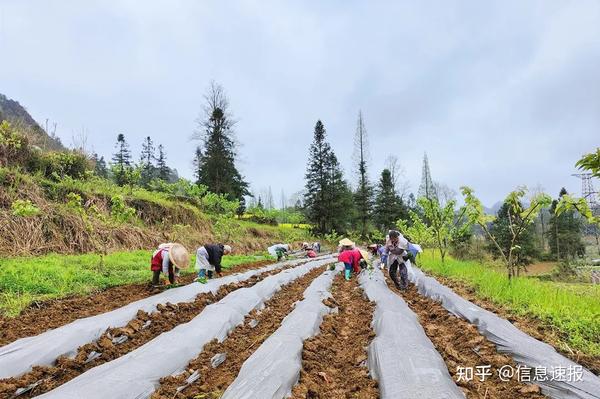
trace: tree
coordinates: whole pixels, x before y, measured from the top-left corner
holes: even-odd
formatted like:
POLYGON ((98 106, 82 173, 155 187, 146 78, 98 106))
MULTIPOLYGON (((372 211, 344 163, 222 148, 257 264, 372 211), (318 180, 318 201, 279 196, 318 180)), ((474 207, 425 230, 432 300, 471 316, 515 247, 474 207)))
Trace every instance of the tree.
MULTIPOLYGON (((456 203, 455 199, 448 201, 443 207, 436 198, 429 199, 425 197, 421 197, 416 201, 423 211, 422 223, 427 226, 433 238, 434 245, 438 248, 443 264, 449 247, 453 242, 460 239, 470 231, 472 223, 467 216, 465 207, 460 208, 457 212, 455 209, 456 203)), ((419 216, 416 212, 412 212, 413 220, 419 216)))
POLYGON ((374 210, 374 220, 377 228, 382 231, 386 231, 395 227, 396 221, 400 219, 407 220, 409 216, 407 207, 404 204, 402 198, 397 193, 390 169, 384 169, 381 174, 381 177, 376 190, 376 194, 374 210))
POLYGON ((495 217, 485 214, 481 201, 475 197, 474 192, 471 188, 464 186, 460 188, 464 197, 466 212, 470 220, 480 226, 481 228, 497 250, 506 267, 509 279, 519 274, 519 268, 518 264, 520 248, 517 241, 535 219, 541 209, 550 205, 551 199, 547 194, 539 193, 531 198, 530 204, 524 210, 521 201, 526 192, 526 188, 519 188, 508 195, 504 201, 507 205, 506 212, 508 223, 507 227, 509 234, 509 241, 508 245, 504 244, 493 234, 488 225, 495 220, 495 217))
POLYGON ((144 139, 142 144, 142 148, 140 158, 140 182, 144 187, 148 187, 149 184, 156 175, 156 168, 154 165, 155 155, 155 151, 154 144, 149 136, 144 139))
POLYGON ((328 232, 332 231, 345 232, 349 229, 351 220, 353 219, 355 210, 353 200, 353 195, 348 182, 344 179, 342 170, 335 154, 331 151, 328 156, 326 165, 328 173, 328 179, 326 187, 326 205, 328 221, 326 225, 328 232))
POLYGON ((235 163, 235 159, 237 155, 233 130, 234 122, 228 111, 229 103, 222 87, 213 81, 205 98, 206 102, 204 118, 199 121, 200 131, 195 137, 202 141, 203 148, 199 155, 198 176, 198 182, 208 187, 211 192, 225 195, 230 199, 241 200, 244 196, 249 194, 248 184, 237 169, 235 163))
POLYGON ((423 198, 432 199, 437 198, 437 194, 435 188, 435 184, 431 177, 427 154, 425 153, 423 158, 422 175, 421 183, 419 187, 417 198, 423 198))
POLYGON ((258 202, 256 207, 259 209, 264 210, 264 206, 262 202, 262 199, 259 195, 258 200, 258 202))
POLYGON ((113 155, 112 162, 113 162, 112 167, 113 176, 116 184, 120 186, 124 186, 127 182, 127 174, 131 168, 131 155, 128 143, 126 142, 124 134, 118 134, 116 146, 117 152, 113 155))
POLYGON ((104 178, 108 178, 109 175, 107 166, 104 158, 102 155, 99 159, 97 153, 92 154, 92 159, 94 163, 94 173, 98 176, 104 178))
MULTIPOLYGON (((588 204, 589 198, 575 198, 565 193, 555 207, 555 214, 558 215, 573 209, 579 212, 593 228, 594 235, 595 235, 598 252, 600 255, 600 237, 598 233, 598 229, 600 226, 600 213, 598 213, 598 208, 592 209, 589 203, 588 204)), ((580 169, 591 173, 593 177, 600 178, 600 147, 598 147, 595 152, 584 155, 580 160, 576 162, 576 166, 580 169)))
POLYGON ((515 212, 511 212, 511 205, 506 202, 500 207, 494 220, 490 225, 490 234, 495 237, 495 243, 490 240, 488 248, 495 258, 501 258, 500 250, 496 247, 496 242, 501 247, 504 253, 508 253, 512 245, 514 256, 514 263, 517 267, 517 275, 520 267, 531 263, 533 258, 537 257, 540 254, 535 245, 535 234, 533 221, 527 224, 518 237, 513 240, 513 226, 521 223, 523 206, 519 200, 515 212))
POLYGON ((166 154, 164 148, 161 143, 158 147, 158 154, 156 167, 157 171, 157 177, 163 181, 168 182, 170 177, 171 172, 169 168, 166 163, 166 154))
POLYGON ((549 228, 547 233, 549 240, 549 245, 551 253, 556 256, 556 260, 567 260, 575 258, 575 256, 585 254, 585 246, 582 240, 583 219, 579 215, 574 209, 567 210, 557 215, 555 211, 558 203, 564 196, 568 194, 565 188, 562 188, 560 192, 557 200, 553 200, 551 207, 550 206, 551 216, 549 222, 549 228))
POLYGON ((367 237, 373 204, 373 189, 369 181, 367 170, 368 152, 368 146, 367 133, 362 116, 362 112, 359 112, 354 144, 355 145, 354 154, 354 158, 356 163, 357 179, 358 177, 357 188, 354 196, 360 229, 360 233, 363 238, 367 237))
POLYGON ((326 140, 326 131, 324 126, 319 119, 314 127, 314 137, 309 150, 309 159, 305 178, 306 182, 305 186, 306 190, 304 197, 305 206, 307 210, 307 219, 315 224, 316 233, 325 234, 327 231, 328 211, 325 197, 327 193, 328 185, 328 178, 327 167, 328 157, 331 152, 331 148, 329 144, 326 140))
POLYGON ((202 160, 202 151, 200 146, 197 146, 195 152, 193 162, 193 167, 194 175, 196 179, 196 184, 201 184, 200 181, 200 168, 202 160))

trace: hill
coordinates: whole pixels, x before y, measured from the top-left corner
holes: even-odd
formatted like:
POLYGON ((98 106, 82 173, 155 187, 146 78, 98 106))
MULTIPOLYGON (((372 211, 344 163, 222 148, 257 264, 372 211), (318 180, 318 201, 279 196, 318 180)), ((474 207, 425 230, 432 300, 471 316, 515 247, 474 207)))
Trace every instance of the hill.
POLYGON ((0 93, 0 123, 4 120, 8 121, 21 132, 26 135, 30 143, 44 150, 64 150, 65 148, 58 138, 50 135, 39 125, 19 102, 11 99, 0 93))

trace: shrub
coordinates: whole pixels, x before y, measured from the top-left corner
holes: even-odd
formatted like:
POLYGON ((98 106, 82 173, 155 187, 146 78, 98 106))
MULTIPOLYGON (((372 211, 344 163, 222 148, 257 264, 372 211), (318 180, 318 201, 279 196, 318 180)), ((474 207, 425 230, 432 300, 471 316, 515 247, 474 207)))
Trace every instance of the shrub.
POLYGON ((38 160, 32 159, 28 167, 31 172, 41 172, 47 178, 57 181, 66 177, 77 179, 82 179, 87 176, 87 172, 91 166, 85 155, 75 152, 48 152, 40 155, 38 160))
POLYGON ((27 138, 15 130, 8 121, 5 120, 0 123, 0 166, 23 166, 27 161, 30 155, 29 147, 27 138))
POLYGON ((111 197, 111 216, 117 221, 123 223, 130 221, 134 217, 136 213, 135 209, 127 206, 124 200, 121 196, 116 195, 111 197))
POLYGON ((31 217, 36 216, 41 213, 40 209, 29 200, 15 200, 11 206, 12 213, 14 216, 25 217, 31 217))

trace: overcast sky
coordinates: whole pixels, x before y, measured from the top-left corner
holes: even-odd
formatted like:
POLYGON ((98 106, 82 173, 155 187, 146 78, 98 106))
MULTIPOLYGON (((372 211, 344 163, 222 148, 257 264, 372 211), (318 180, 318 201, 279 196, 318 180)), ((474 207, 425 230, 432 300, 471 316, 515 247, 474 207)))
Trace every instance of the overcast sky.
POLYGON ((36 120, 57 122, 57 133, 64 144, 71 144, 73 135, 85 128, 94 151, 109 158, 118 132, 126 135, 137 159, 142 139, 148 135, 165 146, 170 164, 186 177, 192 177, 191 163, 195 144, 190 140, 206 89, 213 79, 224 86, 237 121, 236 134, 241 144, 239 166, 256 192, 271 185, 277 201, 282 188, 287 195, 302 189, 308 150, 316 120, 321 119, 348 178, 352 179, 352 147, 357 115, 361 109, 370 138, 372 179, 377 180, 388 154, 398 156, 413 191, 418 189, 424 151, 428 154, 433 178, 455 189, 467 183, 490 206, 519 185, 542 186, 555 197, 562 185, 579 194, 580 181, 570 176, 579 157, 600 145, 600 2, 596 0, 556 1, 264 1, 100 1, 0 0, 0 92, 24 105, 36 120))

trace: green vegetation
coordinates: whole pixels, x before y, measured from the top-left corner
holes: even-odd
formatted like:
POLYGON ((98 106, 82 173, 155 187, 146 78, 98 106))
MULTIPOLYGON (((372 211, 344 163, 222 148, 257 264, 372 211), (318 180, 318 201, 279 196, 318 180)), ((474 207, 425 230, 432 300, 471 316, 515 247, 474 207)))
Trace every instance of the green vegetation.
POLYGON ((518 314, 536 317, 559 331, 564 342, 570 347, 591 355, 600 355, 600 286, 584 285, 571 285, 542 281, 525 277, 514 277, 510 279, 498 269, 477 262, 446 259, 445 265, 438 257, 432 257, 428 255, 422 258, 419 264, 424 271, 458 280, 474 287, 478 296, 507 307, 518 314))
MULTIPOLYGON (((151 277, 149 266, 151 251, 140 250, 134 251, 115 252, 104 256, 97 254, 71 255, 61 255, 53 254, 36 257, 22 257, 1 259, 0 278, 0 312, 10 316, 15 316, 32 302, 37 301, 63 297, 75 294, 88 294, 95 291, 118 285, 150 281, 151 277)), ((268 255, 232 255, 223 257, 223 267, 227 269, 240 264, 269 259, 268 255)), ((195 273, 195 269, 191 267, 183 271, 183 274, 195 273)), ((195 256, 192 256, 192 266, 195 262, 195 256)))

